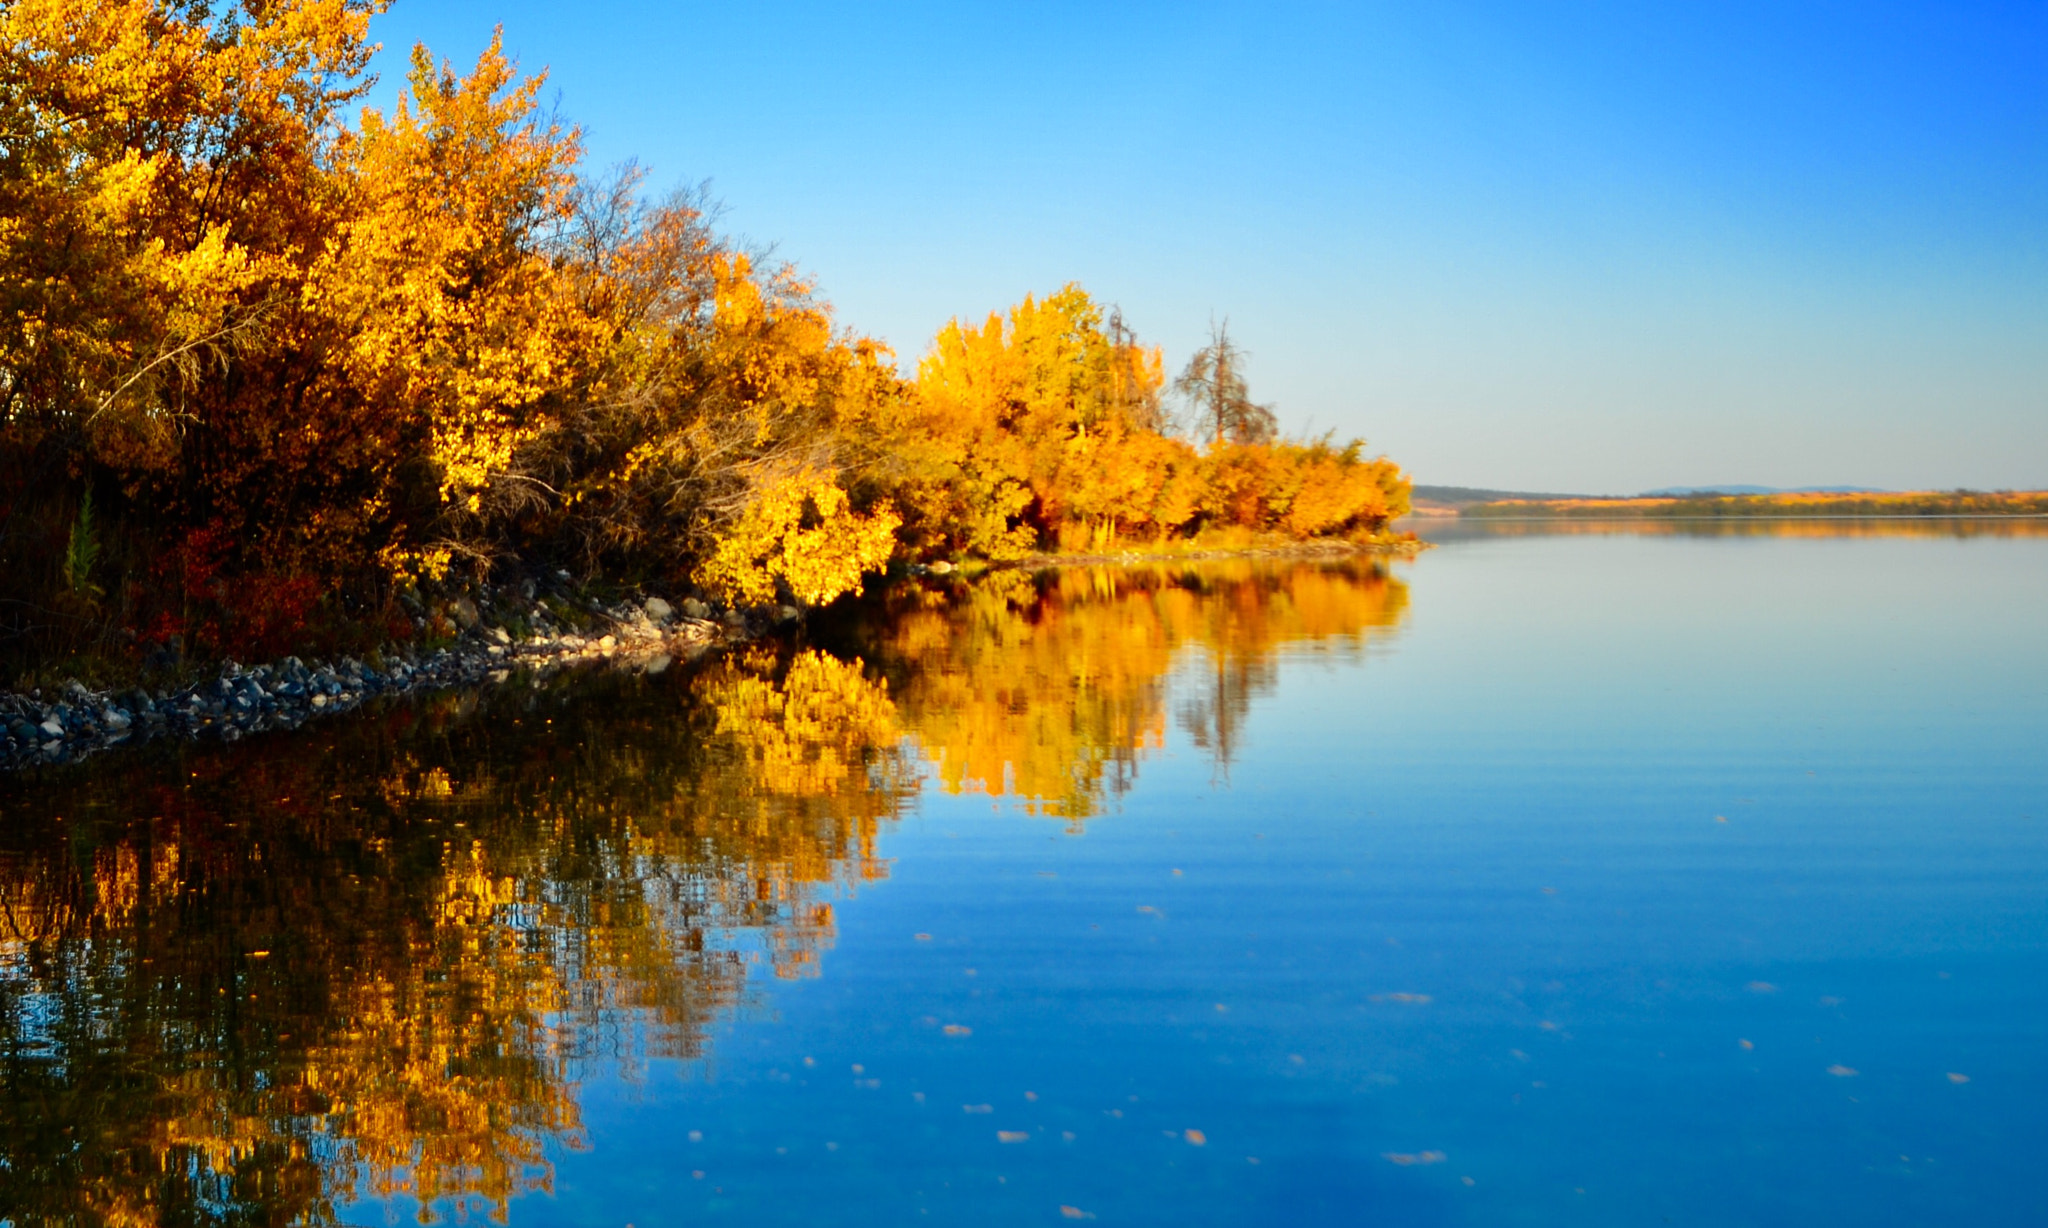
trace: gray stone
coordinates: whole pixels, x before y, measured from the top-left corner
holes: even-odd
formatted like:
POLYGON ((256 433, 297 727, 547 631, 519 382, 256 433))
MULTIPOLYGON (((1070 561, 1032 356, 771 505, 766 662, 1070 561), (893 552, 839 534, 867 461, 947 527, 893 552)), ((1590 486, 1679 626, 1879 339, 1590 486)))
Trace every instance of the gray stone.
POLYGON ((801 612, 797 607, 790 605, 781 605, 777 611, 778 621, 785 624, 797 621, 801 616, 801 612))
POLYGON ((686 598, 682 604, 682 612, 686 617, 696 620, 705 620, 709 618, 711 613, 710 607, 704 602, 696 598, 686 598))
POLYGON ((955 568, 949 561, 939 560, 929 564, 927 569, 931 574, 940 575, 950 574, 955 568))
POLYGON ((643 604, 642 608, 648 618, 656 622, 666 623, 675 616, 675 609, 665 600, 657 596, 647 598, 643 604))
POLYGON ((480 623, 480 616, 476 606, 467 596, 460 596, 450 603, 449 612, 454 621, 464 630, 472 630, 480 623))
POLYGON ((43 721, 40 726, 40 730, 50 738, 61 738, 65 732, 63 724, 56 716, 52 715, 43 721))

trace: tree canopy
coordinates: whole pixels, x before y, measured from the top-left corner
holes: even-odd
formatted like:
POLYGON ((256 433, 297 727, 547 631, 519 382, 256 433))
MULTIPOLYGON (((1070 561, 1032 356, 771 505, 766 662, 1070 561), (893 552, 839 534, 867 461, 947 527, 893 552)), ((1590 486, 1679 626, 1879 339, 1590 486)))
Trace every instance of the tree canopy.
POLYGON ((1376 532, 1406 507, 1405 478, 1351 446, 1278 440, 1271 411, 1248 399, 1241 353, 1221 325, 1174 386, 1196 406, 1201 448, 1169 431, 1163 354, 1076 284, 942 331, 907 379, 886 347, 840 325, 810 279, 721 235, 703 192, 651 193, 637 169, 591 170, 578 131, 539 106, 544 75, 523 75, 496 38, 466 71, 414 47, 404 85, 389 108, 364 107, 376 0, 12 0, 0 9, 0 568, 0 654, 145 646, 173 635, 217 653, 287 650, 317 633, 374 641, 402 632, 405 589, 542 567, 690 591, 733 603, 830 601, 894 559, 995 557, 1234 528, 1299 535, 1376 532))

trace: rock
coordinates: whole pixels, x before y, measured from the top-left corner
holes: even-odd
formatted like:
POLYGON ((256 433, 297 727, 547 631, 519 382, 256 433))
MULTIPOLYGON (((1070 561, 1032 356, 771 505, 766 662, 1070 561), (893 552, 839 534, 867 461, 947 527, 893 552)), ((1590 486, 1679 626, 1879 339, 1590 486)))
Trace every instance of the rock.
POLYGON ((674 617, 675 608, 659 596, 647 598, 642 605, 643 611, 650 620, 660 623, 666 623, 674 617))
POLYGON ((510 634, 501 627, 492 627, 487 630, 486 634, 489 639, 499 646, 509 645, 512 641, 510 634))
POLYGON ((458 597, 449 604, 449 616, 464 630, 471 630, 477 627, 480 621, 480 615, 474 602, 467 595, 458 597))
POLYGON ((605 635, 598 640, 598 647, 602 650, 608 651, 614 649, 617 645, 617 641, 615 637, 611 635, 605 635))
POLYGON ((939 575, 948 575, 955 569, 950 562, 944 560, 938 560, 929 564, 927 570, 930 574, 939 575))
POLYGON ((711 612, 710 607, 704 602, 696 598, 686 598, 682 604, 682 611, 685 617, 700 621, 709 619, 711 612))
POLYGON ((43 721, 39 727, 42 733, 51 738, 62 738, 65 731, 62 722, 53 714, 43 721))
POLYGON ((783 605, 778 608, 777 613, 778 622, 784 624, 793 623, 801 617, 801 612, 797 607, 790 605, 783 605))
POLYGON ((37 741, 37 727, 24 719, 17 717, 7 723, 8 731, 18 740, 24 743, 33 743, 37 741))

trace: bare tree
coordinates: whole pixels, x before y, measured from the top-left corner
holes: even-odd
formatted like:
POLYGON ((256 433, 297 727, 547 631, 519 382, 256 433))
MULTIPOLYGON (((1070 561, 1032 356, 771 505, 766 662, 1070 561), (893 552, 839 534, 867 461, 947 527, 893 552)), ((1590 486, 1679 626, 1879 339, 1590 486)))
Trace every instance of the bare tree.
POLYGON ((1240 443, 1267 443, 1277 434, 1277 421, 1272 407, 1252 402, 1242 370, 1247 354, 1228 338, 1227 319, 1220 324, 1212 323, 1210 343, 1196 352, 1174 384, 1174 390, 1190 402, 1191 428, 1210 430, 1212 444, 1219 445, 1227 439, 1240 443))

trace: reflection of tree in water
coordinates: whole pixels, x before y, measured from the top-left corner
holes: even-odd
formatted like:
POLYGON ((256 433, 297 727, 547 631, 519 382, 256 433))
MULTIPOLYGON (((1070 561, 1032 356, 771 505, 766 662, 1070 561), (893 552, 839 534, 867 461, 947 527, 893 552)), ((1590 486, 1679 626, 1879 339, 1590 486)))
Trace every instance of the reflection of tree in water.
POLYGON ((1254 571, 1247 563, 1229 572, 1201 576, 1203 622, 1195 644, 1196 659, 1175 677, 1177 721, 1194 745, 1208 753, 1219 774, 1225 774, 1243 748, 1244 726, 1255 699, 1275 689, 1281 648, 1353 656, 1364 650, 1368 632, 1395 627, 1406 609, 1406 586, 1379 570, 1300 568, 1283 571, 1254 571))
POLYGON ((1141 567, 1073 568, 1038 574, 1002 573, 965 586, 897 589, 856 633, 865 656, 884 665, 909 727, 943 789, 1018 798, 1029 811, 1082 821, 1130 786, 1140 755, 1164 742, 1170 685, 1185 692, 1176 712, 1193 741, 1225 768, 1238 751, 1251 699, 1271 689, 1280 650, 1361 653, 1370 633, 1397 625, 1406 607, 1406 586, 1375 563, 1351 560, 1331 564, 1261 564, 1248 561, 1141 567), (1174 674, 1174 665, 1195 652, 1207 662, 1174 674))
POLYGON ((1276 651, 1352 651, 1400 617, 1406 590, 1377 568, 1352 564, 1269 569, 1246 565, 1011 574, 955 589, 900 589, 878 620, 853 625, 872 670, 814 651, 748 651, 660 680, 620 676, 422 704, 238 745, 99 759, 40 783, 0 781, 0 1216, 100 1224, 334 1222, 353 1197, 415 1198, 437 1213, 505 1215, 514 1196, 551 1185, 550 1146, 580 1146, 579 1084, 591 1071, 701 1055, 710 1025, 745 1001, 754 971, 807 975, 833 936, 832 896, 883 875, 876 835, 916 792, 911 736, 943 788, 1003 794, 1078 823, 1131 783, 1142 752, 1164 743, 1172 667, 1198 649, 1223 681, 1180 713, 1219 760, 1228 760, 1250 698, 1270 686, 1276 651))
POLYGON ((1253 697, 1271 688, 1278 671, 1272 659, 1247 659, 1209 651, 1202 666, 1189 671, 1181 677, 1192 692, 1177 704, 1178 721, 1196 747, 1208 752, 1219 773, 1225 775, 1241 748, 1241 727, 1248 716, 1253 697))
POLYGON ((513 1195, 550 1184, 546 1146, 579 1141, 576 1089, 586 1065, 699 1055, 708 1024, 743 1000, 752 966, 800 976, 832 936, 831 891, 882 875, 873 838, 912 793, 892 703, 857 667, 806 652, 785 660, 763 653, 714 664, 681 688, 622 678, 566 694, 507 694, 473 720, 466 700, 149 765, 94 763, 91 772, 0 804, 0 1028, 7 1107, 0 1117, 0 1204, 20 1223, 57 1219, 112 1223, 332 1221, 348 1197, 407 1195, 454 1211, 503 1213, 513 1195))

